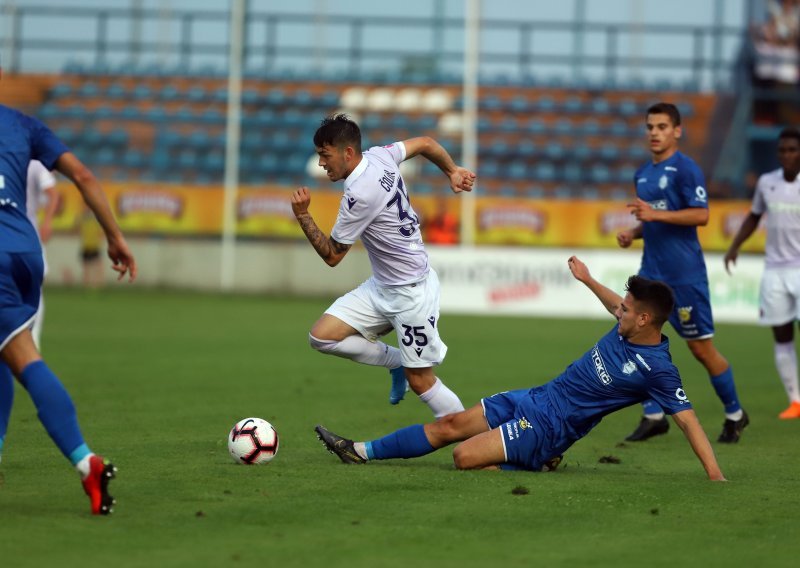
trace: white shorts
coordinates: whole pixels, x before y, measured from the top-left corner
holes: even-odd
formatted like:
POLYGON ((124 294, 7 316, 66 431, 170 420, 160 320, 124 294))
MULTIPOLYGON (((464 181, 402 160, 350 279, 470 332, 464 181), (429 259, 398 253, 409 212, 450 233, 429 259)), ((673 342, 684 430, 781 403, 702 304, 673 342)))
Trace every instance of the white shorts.
POLYGON ((448 351, 438 332, 440 286, 436 272, 431 268, 426 278, 420 282, 401 286, 379 286, 372 276, 358 287, 336 300, 325 312, 341 320, 354 328, 369 341, 376 341, 378 337, 387 333, 393 328, 396 332, 403 366, 411 368, 425 368, 440 364, 448 351))
POLYGON ((766 268, 761 279, 759 306, 760 310, 759 321, 762 325, 776 326, 785 324, 800 319, 800 268, 766 268))

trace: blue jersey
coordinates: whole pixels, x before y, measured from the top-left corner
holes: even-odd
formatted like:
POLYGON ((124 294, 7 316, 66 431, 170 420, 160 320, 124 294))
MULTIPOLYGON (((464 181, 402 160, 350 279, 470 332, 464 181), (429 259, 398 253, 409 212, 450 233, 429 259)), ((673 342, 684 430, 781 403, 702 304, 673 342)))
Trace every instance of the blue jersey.
POLYGON ((671 359, 668 339, 664 335, 659 345, 642 345, 632 344, 618 334, 618 326, 615 326, 588 351, 555 379, 530 391, 543 391, 558 414, 563 437, 571 443, 587 434, 606 415, 649 398, 653 399, 670 415, 693 407, 684 392, 679 373, 671 359))
POLYGON ((69 149, 42 123, 13 109, 0 105, 0 252, 9 252, 20 253, 41 251, 41 247, 36 231, 27 216, 26 196, 27 172, 30 161, 34 159, 38 160, 49 170, 53 168, 57 159, 69 149))
MULTIPOLYGON (((706 266, 697 234, 697 227, 678 225, 660 222, 643 222, 644 250, 639 274, 650 279, 661 280, 672 285, 680 285, 707 282, 706 266)), ((637 196, 651 205, 653 209, 673 211, 690 208, 708 208, 708 199, 703 175, 695 161, 677 151, 673 156, 656 164, 648 162, 636 171, 635 180, 637 196)))

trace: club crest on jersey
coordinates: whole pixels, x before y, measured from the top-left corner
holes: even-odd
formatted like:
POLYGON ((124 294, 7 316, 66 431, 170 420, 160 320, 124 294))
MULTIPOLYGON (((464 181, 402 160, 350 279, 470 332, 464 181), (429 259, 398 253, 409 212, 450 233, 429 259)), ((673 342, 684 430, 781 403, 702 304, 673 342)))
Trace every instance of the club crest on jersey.
POLYGON ((348 205, 348 209, 352 209, 354 205, 355 205, 357 200, 354 198, 350 196, 346 196, 347 203, 348 205))
POLYGON ((532 427, 530 423, 525 417, 523 417, 518 421, 519 427, 520 429, 524 430, 532 427))
POLYGON ((633 361, 629 360, 623 365, 622 370, 622 372, 627 375, 629 375, 635 372, 637 368, 636 364, 633 361))
POLYGON ((664 174, 659 178, 658 185, 661 190, 666 189, 668 185, 668 181, 669 181, 666 175, 664 174))
POLYGON ((689 322, 691 319, 691 313, 693 308, 691 305, 686 307, 678 307, 678 313, 680 322, 685 323, 689 322))

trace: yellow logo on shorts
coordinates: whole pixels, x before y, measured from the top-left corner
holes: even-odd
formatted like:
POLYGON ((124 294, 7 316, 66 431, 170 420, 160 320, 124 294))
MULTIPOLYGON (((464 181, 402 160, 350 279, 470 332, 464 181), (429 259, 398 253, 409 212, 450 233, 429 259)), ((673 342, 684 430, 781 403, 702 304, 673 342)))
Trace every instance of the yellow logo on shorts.
POLYGON ((691 321, 691 314, 693 307, 689 306, 687 307, 678 307, 678 313, 680 322, 685 323, 691 321))
POLYGON ((531 425, 527 420, 527 419, 523 417, 518 422, 520 428, 524 430, 531 427, 531 425))

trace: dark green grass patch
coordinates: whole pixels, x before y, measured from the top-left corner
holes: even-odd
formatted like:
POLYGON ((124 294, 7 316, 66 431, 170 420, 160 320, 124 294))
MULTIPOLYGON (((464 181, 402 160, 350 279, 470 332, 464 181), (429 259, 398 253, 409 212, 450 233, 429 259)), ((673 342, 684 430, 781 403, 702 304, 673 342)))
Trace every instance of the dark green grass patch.
MULTIPOLYGON (((45 358, 72 393, 90 447, 112 458, 121 470, 111 486, 119 504, 111 518, 92 518, 75 474, 49 441, 25 392, 19 388, 0 470, 0 567, 168 566, 626 566, 686 564, 708 566, 793 566, 797 556, 797 512, 800 508, 800 421, 782 422, 775 417, 787 402, 773 367, 770 332, 753 326, 720 325, 715 342, 733 363, 739 390, 752 421, 738 446, 714 446, 729 483, 711 484, 678 429, 645 443, 618 445, 638 422, 638 407, 612 415, 569 451, 557 473, 455 472, 448 449, 422 459, 346 466, 324 451, 312 432, 317 422, 355 439, 369 439, 429 418, 428 410, 411 395, 397 407, 388 405, 388 373, 316 353, 307 346, 307 331, 329 302, 323 301, 112 289, 92 294, 54 288, 46 292, 45 358), (236 466, 226 452, 226 433, 238 419, 255 415, 273 422, 281 437, 280 453, 270 465, 257 467, 236 466), (600 463, 610 455, 621 463, 600 463)), ((451 350, 438 373, 469 405, 494 392, 539 384, 553 377, 612 326, 609 322, 518 318, 485 318, 443 315, 440 329, 451 350)), ((724 418, 707 378, 680 340, 672 346, 687 391, 709 436, 715 441, 724 418)))

